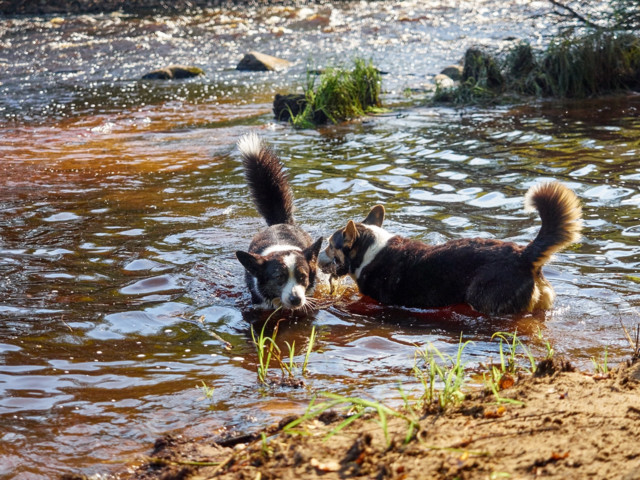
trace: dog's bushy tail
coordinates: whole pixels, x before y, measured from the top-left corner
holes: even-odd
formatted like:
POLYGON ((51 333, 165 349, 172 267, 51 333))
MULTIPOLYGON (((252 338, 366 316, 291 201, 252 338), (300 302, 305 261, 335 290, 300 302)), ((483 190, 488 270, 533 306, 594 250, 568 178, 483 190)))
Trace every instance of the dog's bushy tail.
POLYGON ((537 210, 541 218, 542 225, 537 236, 523 251, 523 256, 531 263, 534 268, 544 265, 554 253, 560 251, 579 240, 582 227, 582 211, 579 199, 571 189, 557 182, 550 182, 537 185, 530 188, 525 197, 525 209, 530 210, 537 210))
POLYGON ((240 138, 237 145, 242 157, 246 180, 255 205, 258 211, 265 220, 269 226, 277 224, 294 224, 293 211, 293 194, 279 158, 262 140, 256 133, 249 133, 240 138))

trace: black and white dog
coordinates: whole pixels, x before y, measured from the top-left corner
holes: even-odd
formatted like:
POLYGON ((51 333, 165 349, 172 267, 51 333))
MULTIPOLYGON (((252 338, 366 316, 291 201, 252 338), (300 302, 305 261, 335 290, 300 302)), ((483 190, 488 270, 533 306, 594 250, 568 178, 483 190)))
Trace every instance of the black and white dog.
POLYGON ((255 235, 250 244, 248 252, 237 251, 236 256, 246 270, 245 277, 254 305, 260 308, 271 308, 281 306, 287 309, 306 309, 310 307, 311 301, 307 296, 314 288, 317 270, 317 258, 323 241, 322 237, 314 242, 309 234, 295 224, 293 216, 293 195, 279 158, 254 132, 241 137, 237 145, 242 156, 245 175, 253 201, 258 211, 266 221, 268 227, 255 235))
POLYGON ((490 314, 503 314, 532 311, 550 308, 555 298, 554 290, 542 274, 542 267, 553 254, 579 240, 582 225, 580 202, 572 190, 555 181, 531 187, 524 198, 527 209, 539 211, 542 225, 536 238, 526 246, 498 240, 477 238, 453 240, 440 245, 433 246, 391 234, 381 228, 385 213, 383 205, 375 205, 362 223, 349 222, 330 237, 328 246, 319 256, 319 264, 322 270, 335 276, 350 275, 356 282, 361 293, 385 304, 424 308, 433 308, 465 303, 481 313, 490 314))

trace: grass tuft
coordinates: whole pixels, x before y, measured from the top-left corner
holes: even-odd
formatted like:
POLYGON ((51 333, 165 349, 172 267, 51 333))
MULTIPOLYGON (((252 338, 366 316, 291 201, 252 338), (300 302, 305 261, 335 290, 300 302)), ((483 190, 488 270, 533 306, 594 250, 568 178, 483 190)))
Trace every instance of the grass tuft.
POLYGON ((494 55, 472 47, 466 52, 462 83, 458 86, 450 89, 437 89, 433 97, 433 101, 459 104, 496 102, 502 94, 511 94, 569 98, 584 98, 624 90, 632 90, 640 87, 640 38, 637 34, 598 30, 579 36, 564 36, 553 40, 544 51, 536 51, 527 43, 517 44, 504 53, 494 55))
MULTIPOLYGON (((288 351, 284 356, 281 348, 277 345, 276 340, 278 329, 278 324, 275 324, 271 338, 265 334, 266 325, 271 319, 282 307, 279 307, 266 319, 258 336, 255 331, 251 326, 251 334, 253 342, 256 348, 258 359, 257 372, 259 384, 269 385, 268 373, 272 360, 276 362, 280 368, 283 379, 295 380, 299 367, 295 360, 296 352, 294 340, 291 344, 285 341, 288 351)), ((306 352, 300 373, 304 375, 308 373, 308 368, 309 358, 314 348, 317 336, 315 326, 313 326, 307 344, 306 352)), ((301 380, 297 382, 288 382, 289 385, 300 386, 305 384, 301 380)))
MULTIPOLYGON (((326 69, 318 76, 312 71, 307 71, 305 91, 303 98, 295 98, 295 105, 289 104, 277 105, 274 101, 274 112, 277 118, 289 120, 295 128, 311 128, 316 125, 329 122, 334 123, 360 117, 370 112, 374 112, 381 107, 380 95, 381 91, 381 74, 374 66, 371 60, 366 61, 357 57, 351 70, 334 67, 326 69), (281 110, 285 109, 286 113, 282 114, 281 110)), ((277 96, 276 101, 285 97, 277 96)))
POLYGON ((286 425, 283 429, 284 433, 307 435, 307 431, 296 428, 330 410, 338 408, 346 411, 346 418, 324 436, 325 441, 368 413, 375 413, 375 420, 382 429, 387 446, 391 446, 391 440, 389 432, 387 418, 392 416, 404 420, 407 425, 407 431, 403 443, 407 443, 413 439, 419 425, 417 416, 410 416, 386 406, 380 402, 365 399, 357 397, 349 397, 327 392, 319 394, 329 400, 315 404, 315 396, 304 415, 286 425))
MULTIPOLYGON (((482 374, 483 380, 488 391, 493 394, 498 403, 505 403, 522 404, 522 402, 502 397, 498 392, 509 388, 515 384, 517 376, 524 371, 526 374, 533 375, 536 371, 537 367, 537 363, 532 353, 522 342, 518 336, 516 331, 512 332, 497 332, 492 335, 492 339, 497 338, 499 342, 499 363, 489 365, 489 371, 482 374), (522 365, 522 359, 528 360, 528 366, 522 365)), ((551 358, 553 354, 553 349, 547 341, 547 359, 551 358)), ((540 340, 542 338, 539 332, 540 340)))
POLYGON ((424 390, 422 398, 423 408, 428 409, 435 405, 442 411, 446 410, 450 405, 454 405, 463 401, 465 397, 462 391, 465 380, 465 365, 462 361, 462 354, 465 348, 471 341, 462 342, 462 335, 455 358, 442 354, 432 343, 428 344, 425 349, 416 351, 413 371, 415 376, 423 384, 424 390), (419 367, 417 362, 421 359, 424 363, 424 368, 419 367), (437 384, 443 385, 441 390, 436 389, 437 384))
POLYGON ((604 350, 604 354, 602 357, 598 356, 598 358, 594 357, 591 357, 591 360, 594 367, 594 371, 596 375, 609 376, 608 353, 608 349, 606 346, 604 350))
POLYGON ((277 335, 277 325, 274 330, 273 337, 269 337, 265 335, 265 329, 267 324, 271 319, 282 307, 279 307, 272 312, 263 325, 260 333, 257 338, 252 325, 251 328, 251 334, 254 345, 256 346, 258 358, 258 366, 257 373, 259 382, 263 384, 268 384, 267 377, 269 367, 274 351, 279 355, 280 350, 275 342, 275 339, 277 335))

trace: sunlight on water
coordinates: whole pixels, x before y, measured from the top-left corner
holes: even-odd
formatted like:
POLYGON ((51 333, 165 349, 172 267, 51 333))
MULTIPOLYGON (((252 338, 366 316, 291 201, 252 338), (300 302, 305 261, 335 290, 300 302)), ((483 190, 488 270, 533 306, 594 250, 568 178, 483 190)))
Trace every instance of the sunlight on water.
POLYGON ((460 12, 444 1, 429 9, 418 2, 374 3, 298 9, 272 6, 246 10, 211 10, 180 17, 107 15, 65 17, 60 24, 45 18, 0 19, 1 62, 17 66, 0 74, 0 275, 0 419, 5 427, 0 438, 0 474, 24 478, 49 478, 72 469, 89 474, 118 472, 138 454, 147 454, 155 438, 173 430, 190 435, 220 435, 253 428, 280 415, 302 411, 314 392, 325 390, 398 401, 397 382, 408 391, 419 389, 411 373, 416 347, 432 341, 442 352, 453 354, 461 332, 474 343, 465 350, 471 367, 487 361, 498 354, 493 332, 515 330, 542 352, 534 337, 540 328, 557 351, 583 367, 607 345, 613 359, 622 360, 628 351, 618 323, 638 324, 640 247, 639 202, 640 100, 636 97, 488 109, 397 107, 383 116, 312 131, 297 131, 271 120, 272 94, 300 86, 309 54, 319 63, 356 54, 371 55, 383 71, 387 103, 409 102, 400 94, 459 58, 471 42, 502 43, 509 36, 539 29, 537 20, 522 21, 525 2, 515 2, 495 16, 479 2, 471 2, 460 12), (255 129, 283 156, 296 197, 296 218, 315 237, 327 235, 350 219, 362 220, 372 205, 383 202, 387 210, 386 227, 392 232, 434 243, 473 235, 528 243, 538 232, 539 220, 522 209, 525 190, 542 180, 557 179, 574 188, 584 203, 585 233, 582 243, 559 255, 544 271, 559 295, 554 309, 545 313, 493 319, 464 309, 416 310, 385 307, 360 298, 351 284, 337 302, 328 301, 328 288, 320 285, 315 295, 325 306, 310 316, 289 316, 280 324, 279 345, 296 341, 298 362, 313 325, 318 329, 318 345, 311 357, 304 389, 260 388, 256 381, 256 356, 248 324, 266 317, 252 310, 235 250, 247 248, 253 234, 264 225, 249 200, 235 141, 248 130, 255 129), (289 73, 242 73, 232 70, 244 51, 258 47, 298 61, 289 73), (193 63, 207 69, 207 77, 172 83, 137 81, 141 73, 168 63, 193 63), (211 400, 196 388, 204 382, 215 389, 211 400))

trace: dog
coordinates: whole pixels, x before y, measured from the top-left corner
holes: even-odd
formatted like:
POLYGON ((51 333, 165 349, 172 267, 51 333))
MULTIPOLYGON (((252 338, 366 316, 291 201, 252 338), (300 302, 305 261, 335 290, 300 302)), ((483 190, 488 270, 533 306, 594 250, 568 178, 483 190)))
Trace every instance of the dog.
POLYGON ((579 240, 582 226, 582 213, 580 203, 573 191, 558 182, 549 182, 530 187, 525 197, 526 210, 537 210, 543 224, 535 239, 526 246, 500 240, 476 238, 452 240, 440 245, 431 245, 392 234, 381 228, 386 213, 382 205, 375 205, 362 223, 349 222, 330 236, 328 247, 320 254, 318 261, 321 269, 335 277, 349 275, 355 280, 361 293, 384 304, 420 308, 434 308, 468 303, 474 310, 484 314, 508 314, 549 309, 556 297, 553 288, 543 275, 542 267, 554 254, 579 240))
POLYGON ((291 310, 311 308, 312 301, 308 296, 314 289, 317 273, 317 260, 323 241, 322 237, 313 242, 312 237, 295 223, 293 215, 294 209, 293 194, 279 158, 255 133, 249 133, 240 138, 237 145, 242 157, 245 176, 253 202, 268 226, 254 236, 247 251, 237 251, 236 256, 245 269, 245 278, 254 306, 265 309, 280 307, 291 310))

